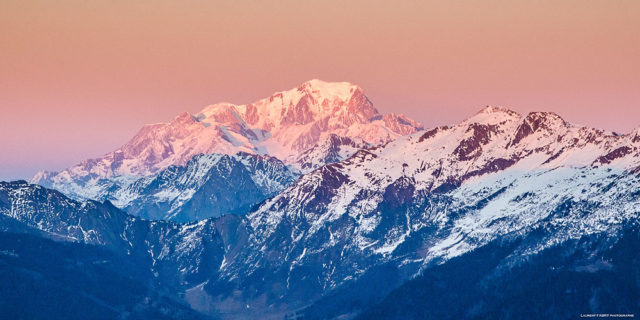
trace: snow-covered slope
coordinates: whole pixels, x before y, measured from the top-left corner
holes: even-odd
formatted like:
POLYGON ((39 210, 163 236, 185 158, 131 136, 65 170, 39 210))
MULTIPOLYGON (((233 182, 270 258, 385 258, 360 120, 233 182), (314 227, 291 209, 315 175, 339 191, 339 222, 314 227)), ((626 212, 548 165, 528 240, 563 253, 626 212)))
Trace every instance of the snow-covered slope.
POLYGON ((159 172, 140 179, 124 187, 109 189, 102 200, 109 200, 116 206, 133 215, 155 220, 192 221, 219 216, 223 214, 243 214, 249 211, 251 207, 274 195, 288 186, 299 176, 277 158, 240 152, 232 156, 221 154, 196 155, 183 166, 172 166, 159 172))
POLYGON ((326 139, 332 134, 348 138, 361 139, 367 143, 377 145, 422 129, 422 125, 402 115, 390 114, 380 114, 358 86, 346 82, 330 83, 317 80, 311 80, 294 89, 276 93, 269 97, 250 104, 240 105, 221 103, 206 107, 195 116, 185 112, 170 122, 148 125, 142 128, 135 137, 120 148, 100 158, 88 160, 60 172, 40 172, 33 178, 32 182, 61 190, 66 193, 81 198, 99 198, 108 184, 124 185, 136 178, 154 173, 173 165, 183 165, 197 154, 208 154, 212 153, 231 154, 242 152, 275 156, 288 164, 295 164, 299 155, 326 139))
MULTIPOLYGON (((633 185, 640 166, 640 137, 637 132, 625 135, 618 135, 588 128, 570 125, 554 113, 532 113, 522 116, 512 111, 495 107, 488 107, 456 126, 437 128, 396 139, 383 147, 361 150, 345 161, 324 167, 305 175, 293 185, 250 215, 254 228, 264 233, 260 238, 265 238, 278 229, 279 224, 290 219, 302 219, 309 228, 304 232, 309 236, 340 219, 354 220, 355 225, 351 236, 360 250, 368 248, 377 253, 391 254, 415 230, 425 226, 425 221, 415 221, 408 215, 405 222, 379 234, 379 225, 385 218, 380 211, 380 206, 390 204, 389 197, 400 203, 422 201, 425 195, 446 195, 454 208, 466 207, 494 193, 499 192, 492 200, 496 207, 477 211, 457 221, 449 237, 429 250, 429 254, 435 256, 449 256, 467 247, 467 241, 480 232, 489 236, 512 230, 496 222, 502 218, 519 219, 535 213, 528 224, 543 218, 550 212, 543 207, 556 205, 561 197, 576 200, 589 200, 588 195, 597 191, 602 197, 603 191, 596 188, 611 183, 633 185), (522 203, 515 209, 509 202, 519 196, 525 198, 532 193, 538 201, 529 205, 542 207, 529 208, 522 203), (514 211, 523 209, 523 215, 513 215, 514 211)), ((446 208, 439 214, 444 222, 452 220, 446 208)), ((625 192, 628 190, 611 188, 606 192, 625 192)), ((424 212, 418 212, 421 220, 429 217, 424 212)), ((523 228, 523 223, 516 223, 513 228, 523 228)), ((605 197, 599 204, 610 203, 605 197)))
POLYGON ((373 146, 359 138, 349 138, 332 134, 314 146, 299 155, 295 162, 294 166, 302 171, 302 172, 307 173, 313 170, 328 164, 339 162, 348 158, 360 150, 370 148, 373 146))

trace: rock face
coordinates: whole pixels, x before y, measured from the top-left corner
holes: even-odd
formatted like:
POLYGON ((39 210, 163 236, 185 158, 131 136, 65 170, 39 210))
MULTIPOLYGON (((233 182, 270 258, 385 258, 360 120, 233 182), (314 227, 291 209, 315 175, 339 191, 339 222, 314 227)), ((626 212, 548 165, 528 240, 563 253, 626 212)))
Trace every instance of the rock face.
MULTIPOLYGON (((349 318, 354 316, 393 318, 412 317, 439 318, 443 314, 435 308, 417 309, 421 314, 391 313, 386 307, 414 292, 414 288, 429 284, 427 293, 439 295, 435 301, 449 307, 459 300, 461 308, 449 317, 490 318, 500 313, 495 308, 512 303, 508 296, 496 297, 495 302, 479 297, 508 289, 515 282, 513 275, 522 274, 522 291, 512 291, 514 297, 537 296, 541 287, 555 286, 547 300, 588 307, 584 312, 614 305, 602 297, 627 279, 637 277, 637 247, 640 200, 640 142, 637 133, 621 135, 570 125, 553 113, 534 113, 524 116, 502 108, 488 107, 458 125, 433 129, 398 138, 381 146, 361 149, 345 160, 325 165, 300 176, 296 181, 243 216, 230 215, 188 224, 147 221, 128 216, 107 203, 73 201, 54 191, 20 182, 0 184, 0 211, 5 229, 15 233, 33 229, 47 236, 101 246, 116 252, 130 252, 141 268, 157 274, 161 287, 205 315, 226 318, 349 318), (590 291, 567 300, 567 290, 585 288, 590 291), (593 271, 612 276, 597 281, 584 275, 593 271), (533 272, 552 267, 564 268, 569 272, 533 272), (460 288, 457 281, 463 275, 472 289, 460 288), (581 287, 569 285, 575 277, 581 287), (380 308, 367 309, 379 302, 380 308)), ((620 313, 637 307, 638 283, 625 282, 625 299, 617 299, 620 313)), ((291 121, 308 121, 293 111, 291 121)))
POLYGON ((208 106, 196 115, 183 113, 168 123, 146 125, 124 146, 100 158, 88 160, 60 172, 39 172, 31 182, 58 189, 75 198, 96 199, 104 195, 105 187, 113 182, 123 185, 143 176, 155 173, 172 165, 185 165, 194 155, 216 153, 232 155, 241 152, 274 156, 289 164, 297 164, 297 157, 317 144, 322 143, 332 135, 337 135, 376 145, 422 129, 422 125, 402 115, 380 114, 358 86, 347 83, 329 83, 318 80, 311 80, 294 89, 276 93, 269 97, 247 105, 238 105, 223 103, 208 106))
POLYGON ((324 140, 299 155, 295 163, 295 167, 300 169, 302 172, 307 173, 325 165, 341 161, 347 159, 361 149, 371 148, 372 145, 360 139, 344 137, 333 134, 331 134, 324 140))

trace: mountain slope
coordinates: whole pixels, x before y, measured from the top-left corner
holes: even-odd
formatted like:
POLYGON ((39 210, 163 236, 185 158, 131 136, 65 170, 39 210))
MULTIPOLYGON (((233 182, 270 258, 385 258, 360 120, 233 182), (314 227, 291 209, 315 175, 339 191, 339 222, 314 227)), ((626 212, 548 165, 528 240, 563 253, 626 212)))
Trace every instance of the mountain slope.
POLYGON ((163 219, 182 222, 199 220, 226 214, 244 214, 253 206, 274 195, 292 183, 299 176, 280 161, 272 157, 238 153, 232 156, 219 154, 197 155, 184 166, 172 166, 157 173, 140 179, 124 187, 110 188, 100 200, 107 199, 130 214, 153 220, 163 219))
POLYGON ((443 264, 427 269, 424 274, 404 284, 379 303, 360 315, 358 319, 570 319, 589 314, 634 314, 640 306, 640 284, 637 279, 640 272, 640 261, 638 255, 640 248, 640 235, 638 224, 623 228, 616 239, 604 235, 586 236, 555 245, 532 257, 521 258, 519 251, 530 238, 497 240, 443 264), (451 290, 451 288, 464 288, 464 290, 451 290))
POLYGON ((299 155, 295 162, 295 166, 305 173, 312 171, 325 165, 342 161, 348 158, 360 150, 363 149, 371 148, 372 145, 358 138, 349 138, 331 134, 326 139, 321 141, 317 144, 299 155))
MULTIPOLYGON (((568 199, 581 201, 590 199, 587 195, 603 196, 606 192, 624 192, 628 190, 612 188, 616 185, 635 187, 632 173, 640 166, 639 150, 640 140, 635 133, 622 136, 610 135, 594 129, 570 126, 556 115, 536 113, 523 117, 513 112, 488 107, 475 116, 454 127, 438 128, 421 133, 400 138, 383 147, 360 151, 348 160, 321 168, 306 175, 250 216, 254 228, 264 233, 263 238, 271 236, 281 223, 288 219, 302 220, 309 224, 309 235, 340 219, 355 220, 355 236, 360 242, 360 248, 374 248, 378 253, 389 254, 415 230, 427 226, 422 220, 428 217, 425 212, 405 212, 414 209, 406 203, 414 205, 428 198, 442 198, 455 203, 445 212, 434 212, 438 219, 450 220, 453 208, 474 206, 474 202, 488 198, 498 207, 481 210, 490 204, 480 203, 477 208, 478 213, 456 222, 455 231, 448 240, 462 251, 464 242, 455 237, 469 233, 479 236, 485 225, 505 216, 511 219, 518 217, 508 213, 510 201, 515 198, 526 200, 527 196, 534 195, 538 198, 552 196, 548 205, 558 204, 563 201, 550 193, 561 194, 568 199), (529 133, 524 128, 532 127, 536 128, 529 133), (396 211, 385 216, 382 211, 396 211), (391 223, 391 229, 383 226, 387 222, 391 223)), ((452 248, 445 241, 433 254, 444 254, 452 248)), ((540 203, 525 202, 518 207, 536 208, 540 203)), ((538 208, 534 212, 543 218, 548 209, 538 208)), ((434 203, 420 204, 433 211, 434 203)), ((601 205, 615 205, 604 199, 601 205)), ((523 210, 523 217, 530 214, 523 210)))
POLYGON ((205 317, 190 309, 188 305, 157 292, 150 286, 153 276, 149 270, 141 269, 126 256, 119 255, 100 247, 76 243, 58 242, 31 235, 0 232, 0 283, 0 307, 4 319, 115 319, 121 318, 140 319, 204 319, 205 317))

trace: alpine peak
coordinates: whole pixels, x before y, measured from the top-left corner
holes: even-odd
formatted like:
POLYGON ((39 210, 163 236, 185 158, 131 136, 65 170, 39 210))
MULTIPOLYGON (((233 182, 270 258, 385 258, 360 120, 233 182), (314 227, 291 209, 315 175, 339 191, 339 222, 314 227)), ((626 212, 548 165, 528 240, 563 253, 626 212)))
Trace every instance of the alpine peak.
POLYGON ((155 173, 172 165, 185 165, 194 155, 216 153, 231 155, 240 152, 274 156, 289 165, 296 165, 300 155, 333 134, 347 138, 360 139, 366 144, 378 145, 418 131, 424 127, 417 122, 402 115, 380 114, 361 88, 348 82, 327 82, 315 79, 306 82, 293 89, 277 92, 268 97, 249 104, 239 105, 228 103, 220 103, 207 106, 195 115, 185 112, 174 118, 171 122, 146 125, 128 142, 118 149, 100 158, 88 160, 59 173, 42 173, 33 178, 33 182, 64 189, 62 185, 78 181, 80 190, 85 190, 87 185, 103 179, 122 176, 139 177, 155 173))
POLYGON ((503 124, 507 122, 514 122, 519 121, 522 117, 522 115, 516 112, 509 109, 503 107, 493 106, 486 106, 470 118, 466 119, 462 124, 465 125, 474 123, 490 125, 494 125, 503 124))
POLYGON ((305 92, 316 96, 340 98, 344 100, 348 99, 352 96, 354 92, 358 91, 362 91, 362 89, 356 85, 348 82, 328 82, 317 79, 312 79, 298 86, 297 90, 301 92, 305 92))

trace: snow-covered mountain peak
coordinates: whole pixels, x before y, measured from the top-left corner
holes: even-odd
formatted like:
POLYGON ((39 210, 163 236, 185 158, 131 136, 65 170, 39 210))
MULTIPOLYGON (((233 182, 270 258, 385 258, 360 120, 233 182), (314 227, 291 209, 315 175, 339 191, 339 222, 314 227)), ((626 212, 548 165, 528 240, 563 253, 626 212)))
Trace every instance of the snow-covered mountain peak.
MULTIPOLYGON (((515 145, 526 139, 527 137, 531 136, 536 137, 533 139, 540 141, 543 137, 560 138, 565 135, 571 125, 568 123, 557 114, 550 112, 530 112, 521 122, 516 130, 515 135, 510 145, 515 145)), ((533 143, 531 137, 527 140, 529 144, 533 143)))
POLYGON ((474 115, 472 117, 468 118, 460 124, 464 126, 475 123, 479 124, 490 125, 501 125, 507 123, 511 123, 519 121, 522 117, 522 115, 516 112, 509 109, 503 107, 491 106, 486 106, 474 115))
POLYGON ((208 106, 201 110, 197 115, 197 119, 206 123, 213 122, 223 123, 236 122, 241 121, 236 108, 236 105, 229 103, 220 103, 208 106))
POLYGON ((500 106, 488 105, 480 109, 476 114, 476 115, 481 114, 489 114, 502 113, 516 116, 520 116, 521 115, 517 112, 505 107, 500 106))
POLYGON ((461 125, 465 125, 473 123, 492 125, 523 121, 535 131, 541 128, 549 130, 570 126, 571 125, 556 113, 552 112, 534 111, 529 113, 525 116, 517 112, 504 107, 492 106, 486 106, 479 111, 473 116, 462 122, 461 125))
POLYGON ((523 116, 519 113, 506 107, 499 106, 487 105, 474 114, 475 115, 470 118, 486 116, 492 116, 500 118, 512 118, 510 117, 519 118, 523 116))
POLYGON ((356 85, 346 82, 328 82, 317 79, 313 79, 304 83, 297 87, 297 91, 303 92, 318 97, 323 97, 327 98, 331 97, 340 99, 344 101, 348 100, 357 91, 362 91, 362 89, 356 85))
POLYGON ((176 124, 189 124, 198 122, 198 119, 190 113, 188 112, 183 112, 175 117, 171 122, 171 123, 176 124))
POLYGON ((637 128, 628 135, 633 143, 639 143, 640 145, 640 128, 637 128))
POLYGON ((543 128, 549 130, 556 130, 564 127, 571 126, 564 119, 557 114, 553 112, 531 112, 525 117, 524 121, 531 126, 534 131, 538 130, 539 128, 543 128))
POLYGON ((275 93, 269 97, 250 104, 236 106, 241 117, 250 125, 277 135, 281 132, 286 131, 287 135, 291 135, 290 131, 291 127, 297 127, 297 131, 310 129, 303 126, 315 126, 314 130, 330 130, 347 127, 355 124, 372 122, 376 116, 381 116, 377 110, 373 107, 373 103, 364 95, 364 91, 360 88, 347 82, 331 83, 318 80, 312 80, 302 84, 296 88, 275 93))
POLYGON ((352 202, 356 194, 346 189, 357 188, 368 191, 374 186, 384 189, 388 185, 403 177, 414 180, 415 189, 430 192, 443 192, 489 174, 510 170, 513 174, 532 171, 545 171, 560 168, 586 168, 605 165, 622 170, 633 170, 640 165, 640 148, 631 144, 634 137, 607 135, 601 130, 570 125, 554 112, 533 112, 524 117, 517 113, 492 107, 457 125, 440 127, 399 138, 383 146, 362 151, 322 172, 315 172, 307 177, 303 176, 298 183, 316 187, 318 180, 317 175, 331 174, 325 180, 337 179, 336 184, 345 189, 338 192, 347 198, 334 199, 336 203, 343 204, 352 202))
POLYGON ((172 165, 184 165, 196 154, 222 153, 231 155, 240 152, 271 155, 283 160, 286 164, 295 164, 301 154, 332 135, 361 140, 368 144, 378 145, 415 132, 423 128, 421 124, 403 115, 381 114, 358 86, 345 82, 332 83, 319 80, 311 80, 295 88, 279 92, 250 104, 240 105, 229 103, 220 103, 207 106, 195 115, 184 112, 169 122, 146 125, 128 142, 122 147, 99 158, 84 161, 59 173, 40 173, 33 178, 32 182, 69 191, 65 184, 80 182, 70 194, 87 189, 87 184, 94 184, 101 179, 128 176, 137 178, 158 172, 172 165))

